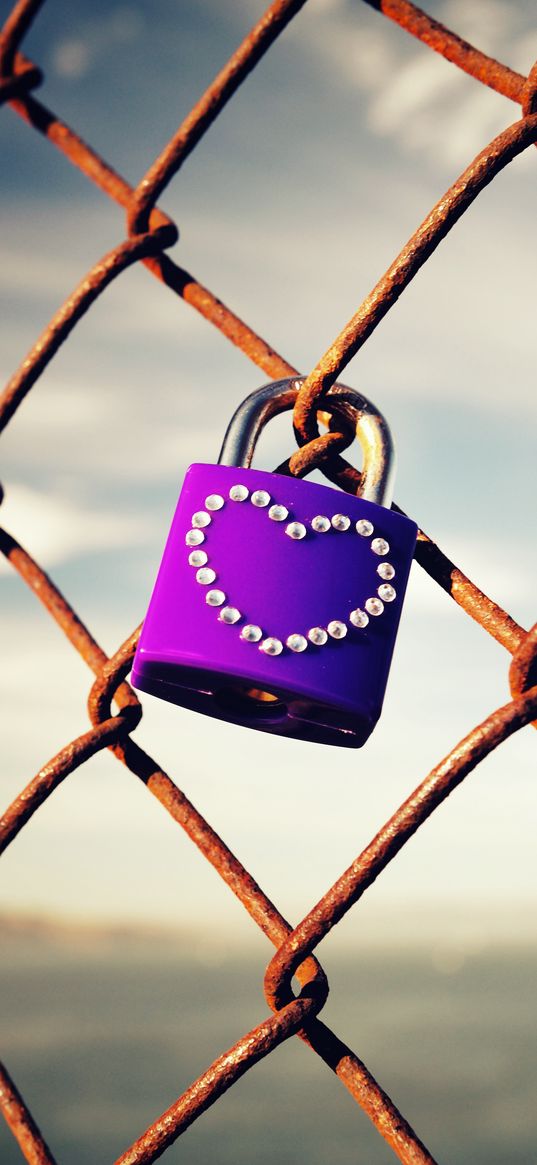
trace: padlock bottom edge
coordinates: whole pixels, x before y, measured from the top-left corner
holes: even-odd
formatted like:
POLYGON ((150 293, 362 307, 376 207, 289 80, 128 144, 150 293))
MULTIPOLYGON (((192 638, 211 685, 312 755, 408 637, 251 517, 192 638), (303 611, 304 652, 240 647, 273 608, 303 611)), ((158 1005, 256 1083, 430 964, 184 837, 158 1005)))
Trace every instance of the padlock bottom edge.
POLYGON ((172 703, 226 722, 296 739, 342 747, 359 748, 366 742, 376 723, 363 717, 342 712, 341 708, 310 700, 276 687, 271 691, 260 692, 254 681, 247 678, 234 678, 225 683, 219 675, 217 684, 214 673, 192 668, 178 668, 165 664, 146 661, 142 669, 133 669, 130 680, 135 688, 172 703))

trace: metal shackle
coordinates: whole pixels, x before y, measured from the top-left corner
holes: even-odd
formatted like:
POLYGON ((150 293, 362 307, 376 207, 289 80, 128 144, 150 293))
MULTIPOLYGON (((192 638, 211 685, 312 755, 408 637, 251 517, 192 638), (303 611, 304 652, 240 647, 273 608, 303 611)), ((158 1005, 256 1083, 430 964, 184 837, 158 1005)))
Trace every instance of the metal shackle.
MULTIPOLYGON (((388 508, 392 499, 395 458, 394 444, 387 421, 374 404, 355 389, 336 382, 322 400, 327 407, 332 396, 340 405, 349 406, 363 455, 362 479, 359 497, 388 508)), ((224 437, 218 463, 227 466, 250 467, 258 439, 265 426, 271 418, 293 407, 305 377, 294 377, 272 382, 251 393, 237 408, 230 421, 224 437)))

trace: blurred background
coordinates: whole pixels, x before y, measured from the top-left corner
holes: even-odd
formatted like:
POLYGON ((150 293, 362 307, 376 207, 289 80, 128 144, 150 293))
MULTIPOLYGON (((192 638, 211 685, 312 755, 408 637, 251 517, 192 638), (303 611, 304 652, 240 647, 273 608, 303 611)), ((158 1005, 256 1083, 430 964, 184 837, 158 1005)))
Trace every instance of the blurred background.
MULTIPOLYGON (((154 799, 110 754, 99 755, 71 776, 38 812, 5 855, 0 900, 7 941, 3 980, 6 1060, 62 1165, 112 1159, 220 1052, 266 1014, 260 981, 271 950, 222 882, 154 799)), ((357 0, 310 0, 199 144, 160 202, 181 229, 172 255, 303 372, 310 370, 432 206, 487 141, 518 117, 517 107, 462 73, 357 0)), ((501 746, 434 815, 320 948, 332 986, 326 1019, 355 1048, 440 1161, 535 1165, 535 1130, 529 1097, 533 1037, 529 999, 535 976, 535 743, 529 727, 501 746)), ((267 379, 238 350, 141 267, 123 273, 76 327, 4 434, 2 522, 46 568, 107 652, 112 653, 144 615, 185 468, 192 460, 216 460, 227 420, 241 399, 267 379)), ((528 628, 535 620, 534 272, 537 249, 534 220, 535 158, 531 148, 485 189, 341 377, 373 398, 391 422, 398 449, 397 500, 483 590, 528 628)), ((137 739, 163 765, 292 923, 305 914, 427 772, 468 730, 509 698, 506 654, 414 565, 382 719, 364 751, 330 751, 209 721, 147 696, 137 739)), ((23 46, 46 73, 39 97, 135 183, 266 5, 255 0, 154 0, 153 4, 47 0, 23 46)), ((122 212, 7 107, 0 120, 2 245, 0 366, 6 380, 81 275, 124 235, 122 212)), ((169 1152, 169 1161, 283 1161, 388 1163, 393 1157, 324 1066, 293 1043, 256 1068, 169 1152)), ((8 803, 47 759, 85 729, 89 671, 19 579, 3 566, 4 801, 8 803)), ((481 48, 526 74, 537 54, 534 4, 448 0, 427 10, 481 48)), ((271 468, 293 450, 288 415, 265 431, 256 464, 271 468)), ((2 1163, 16 1163, 19 1152, 1 1130, 2 1163)))

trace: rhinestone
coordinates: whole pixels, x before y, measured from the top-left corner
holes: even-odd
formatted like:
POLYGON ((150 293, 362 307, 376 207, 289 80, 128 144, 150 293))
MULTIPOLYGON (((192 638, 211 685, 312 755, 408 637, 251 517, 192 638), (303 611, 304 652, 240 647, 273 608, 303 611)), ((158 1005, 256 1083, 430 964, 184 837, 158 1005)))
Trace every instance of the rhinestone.
POLYGON ((332 526, 337 530, 341 531, 345 531, 349 529, 350 525, 350 519, 345 515, 337 514, 332 517, 332 526))
POLYGON ((303 652, 307 647, 307 640, 302 634, 292 634, 287 638, 286 643, 290 650, 297 653, 303 652))
POLYGON ((244 501, 248 498, 249 494, 249 490, 243 485, 238 485, 232 486, 229 492, 229 496, 232 501, 240 502, 244 501))
POLYGON ((377 568, 377 572, 380 577, 385 580, 391 580, 395 575, 395 570, 392 564, 386 562, 382 562, 377 568))
POLYGON ((356 529, 358 534, 364 537, 368 537, 372 535, 374 528, 373 524, 369 520, 361 519, 356 522, 356 529))
POLYGON ((251 497, 251 501, 253 505, 260 508, 265 507, 269 504, 270 500, 270 495, 267 491, 263 490, 257 490, 252 493, 251 497))
POLYGON ((224 504, 224 498, 217 494, 210 494, 205 500, 205 505, 207 510, 214 511, 220 510, 224 504))
POLYGON ((382 613, 384 609, 384 605, 380 599, 375 597, 367 598, 365 605, 366 609, 370 614, 374 616, 378 616, 382 613))
POLYGON ((286 507, 282 505, 274 505, 270 507, 268 513, 270 518, 275 521, 279 522, 285 520, 288 516, 288 511, 286 507))
POLYGON ((318 515, 312 520, 311 525, 314 531, 323 533, 328 531, 331 527, 330 520, 325 516, 318 515))
POLYGON ((277 656, 283 651, 283 644, 277 638, 269 637, 264 640, 260 645, 260 650, 266 654, 272 656, 277 656))
POLYGON ((200 511, 195 513, 192 517, 192 526, 197 528, 204 527, 208 526, 211 522, 211 518, 209 514, 203 511, 200 511))
POLYGON ((358 628, 363 628, 370 622, 367 614, 359 608, 357 608, 351 612, 349 618, 351 623, 358 628))
POLYGON ((230 625, 234 624, 240 620, 241 614, 237 608, 225 606, 227 607, 223 607, 219 615, 219 619, 223 622, 230 625))
POLYGON ((374 553, 380 556, 384 556, 388 553, 390 548, 388 543, 385 539, 381 538, 375 538, 371 544, 371 548, 374 553))
POLYGON ((292 522, 286 526, 285 533, 294 540, 299 540, 304 538, 307 532, 305 527, 302 523, 296 522, 292 522))
POLYGON ((248 642, 258 642, 262 637, 262 629, 256 625, 246 624, 241 631, 241 638, 248 642))
POLYGON ((215 581, 216 577, 216 573, 212 568, 203 567, 196 571, 196 581, 201 584, 207 585, 215 581))
POLYGON ((191 547, 198 546, 204 542, 205 536, 200 529, 191 529, 186 535, 185 539, 186 545, 191 547))
POLYGON ((315 645, 320 646, 326 644, 328 637, 326 630, 320 627, 314 627, 308 631, 308 640, 315 645))
POLYGON ((190 566, 197 567, 201 567, 205 565, 208 561, 208 556, 206 552, 202 550, 193 550, 190 554, 188 560, 190 566))
POLYGON ((226 597, 223 591, 216 589, 209 590, 206 595, 206 603, 211 606, 216 607, 221 606, 225 601, 226 597))
POLYGON ((339 621, 333 621, 328 624, 327 629, 328 633, 332 638, 341 639, 345 637, 347 633, 347 629, 346 624, 339 621))
POLYGON ((381 585, 378 589, 378 594, 384 602, 392 602, 396 597, 396 592, 394 588, 389 584, 386 583, 381 585))

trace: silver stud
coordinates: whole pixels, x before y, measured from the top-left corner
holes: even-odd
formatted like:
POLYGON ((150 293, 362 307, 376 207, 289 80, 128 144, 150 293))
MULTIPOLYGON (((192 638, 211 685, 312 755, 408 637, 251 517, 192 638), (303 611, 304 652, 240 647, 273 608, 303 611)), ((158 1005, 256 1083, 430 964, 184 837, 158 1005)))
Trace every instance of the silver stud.
POLYGON ((380 556, 384 556, 388 553, 390 548, 388 542, 384 539, 379 537, 374 539, 371 544, 371 548, 374 553, 380 556))
POLYGON ((378 594, 384 602, 392 602, 396 597, 396 592, 393 586, 387 583, 381 585, 378 589, 378 594))
POLYGON ((204 542, 205 536, 200 529, 192 529, 186 534, 185 541, 187 546, 193 547, 198 546, 204 542))
POLYGON ((329 518, 325 516, 319 515, 311 520, 311 525, 314 531, 323 533, 326 532, 331 528, 331 524, 329 518))
POLYGON ((356 522, 356 529, 358 534, 364 537, 368 537, 372 535, 374 528, 373 524, 369 520, 361 519, 356 522))
POLYGON ((249 496, 249 490, 243 485, 239 484, 232 487, 229 492, 229 496, 232 501, 241 502, 246 500, 249 496))
POLYGON ((359 608, 357 608, 350 613, 349 617, 350 621, 355 627, 360 628, 367 626, 369 619, 367 614, 359 608))
POLYGON ((277 504, 271 506, 268 512, 269 517, 273 520, 279 522, 285 520, 288 516, 288 511, 286 507, 282 505, 277 504))
POLYGON ((377 572, 380 577, 384 580, 391 580, 395 575, 395 570, 392 564, 385 562, 381 562, 377 568, 377 572))
POLYGON ((332 517, 332 525, 336 530, 341 531, 345 531, 349 529, 350 525, 350 519, 348 516, 341 514, 337 514, 332 517))
POLYGON ((192 526, 196 528, 206 527, 210 524, 211 518, 209 514, 203 511, 197 511, 192 517, 192 526))
POLYGON ((334 620, 327 625, 328 634, 335 639, 341 639, 345 637, 347 633, 347 628, 346 624, 336 620, 334 620))
POLYGON ((210 494, 205 500, 205 506, 207 510, 212 511, 217 511, 221 509, 224 505, 224 499, 221 495, 215 494, 210 494))
POLYGON ((321 646, 326 644, 328 637, 327 632, 324 628, 318 627, 313 627, 308 632, 308 638, 311 643, 317 646, 321 646))
POLYGON ((292 540, 302 540, 307 534, 306 528, 301 522, 292 522, 287 525, 285 532, 292 540))
POLYGON ((282 652, 283 648, 282 642, 276 638, 270 637, 263 640, 259 649, 269 656, 277 656, 282 652))
POLYGON ((222 605, 225 601, 226 597, 224 592, 218 589, 212 589, 206 593, 206 603, 211 606, 218 607, 222 605))
POLYGON ((253 505, 260 508, 266 507, 271 501, 270 494, 264 490, 255 490, 252 494, 250 499, 253 505))
POLYGON ((208 585, 215 581, 216 577, 216 573, 213 569, 206 567, 199 568, 196 573, 196 581, 203 585, 208 585))
POLYGON ((257 643, 262 637, 262 629, 256 625, 246 624, 241 631, 241 638, 248 642, 257 643))
POLYGON ((202 550, 193 550, 189 555, 188 559, 189 565, 196 568, 204 566, 208 561, 208 556, 206 552, 202 550))
POLYGON ((231 625, 239 621, 241 617, 239 610, 233 607, 226 606, 222 608, 219 615, 219 619, 226 624, 231 625))
POLYGON ((290 650, 296 653, 300 653, 307 649, 307 640, 302 634, 292 634, 287 638, 286 643, 290 650))
POLYGON ((365 605, 366 609, 371 615, 376 616, 381 615, 384 609, 384 605, 380 599, 375 597, 367 598, 365 605))

